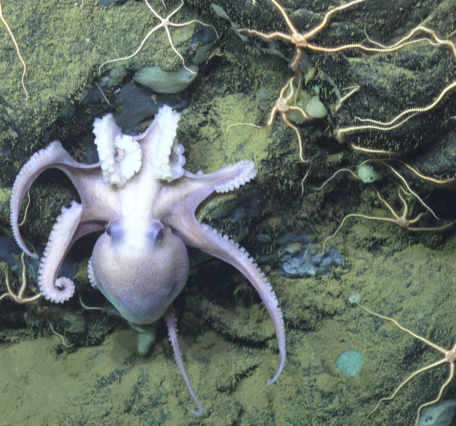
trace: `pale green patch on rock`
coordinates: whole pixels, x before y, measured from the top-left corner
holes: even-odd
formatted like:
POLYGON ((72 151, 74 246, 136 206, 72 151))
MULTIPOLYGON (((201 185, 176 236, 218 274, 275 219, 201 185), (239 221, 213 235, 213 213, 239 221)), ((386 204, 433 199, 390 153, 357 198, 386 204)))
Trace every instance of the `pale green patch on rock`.
POLYGON ((192 65, 188 69, 184 67, 177 71, 168 72, 163 70, 158 66, 144 67, 137 72, 133 79, 136 82, 149 88, 155 92, 165 94, 178 93, 184 90, 191 85, 197 76, 198 68, 196 65, 192 65))

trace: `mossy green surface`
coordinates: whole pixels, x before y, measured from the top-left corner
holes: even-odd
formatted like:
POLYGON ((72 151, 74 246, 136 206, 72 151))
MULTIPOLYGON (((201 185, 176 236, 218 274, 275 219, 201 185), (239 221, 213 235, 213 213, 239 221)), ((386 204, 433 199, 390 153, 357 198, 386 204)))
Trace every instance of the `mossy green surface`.
MULTIPOLYGON (((260 299, 245 278, 214 258, 194 266, 185 290, 175 303, 186 368, 205 413, 195 418, 188 409, 195 408, 176 366, 163 323, 158 324, 158 336, 149 356, 138 357, 133 332, 108 312, 85 310, 76 298, 60 306, 41 301, 38 306, 18 306, 8 300, 1 300, 0 347, 0 411, 6 424, 167 425, 412 425, 418 405, 434 398, 446 373, 445 367, 419 377, 370 417, 366 417, 380 398, 388 395, 410 373, 441 356, 391 325, 348 304, 347 298, 356 291, 367 307, 398 320, 401 324, 447 348, 454 341, 454 273, 456 241, 451 230, 442 234, 411 232, 386 222, 352 219, 331 242, 344 256, 344 264, 326 277, 289 279, 278 276, 277 265, 261 265, 275 290, 285 318, 289 361, 276 384, 265 386, 277 367, 278 353, 272 325, 260 299), (349 379, 334 366, 337 355, 352 347, 363 354, 365 363, 359 375, 349 379), (75 346, 67 350, 50 329, 48 321, 75 346)), ((243 159, 254 160, 259 172, 255 180, 237 193, 212 198, 199 211, 200 217, 232 237, 239 237, 254 257, 276 252, 274 241, 287 232, 311 235, 317 250, 348 214, 357 212, 376 217, 391 217, 369 186, 342 176, 321 190, 316 189, 339 168, 357 166, 364 158, 333 139, 335 126, 352 122, 357 114, 383 119, 406 106, 429 102, 442 85, 454 78, 454 60, 448 50, 429 47, 385 55, 315 55, 308 85, 317 87, 331 116, 299 126, 305 145, 305 157, 312 160, 309 178, 300 185, 310 166, 299 162, 297 137, 278 114, 271 128, 256 128, 247 125, 228 127, 239 122, 265 126, 282 87, 293 74, 282 58, 270 56, 245 43, 210 8, 211 0, 189 0, 173 19, 178 23, 197 18, 216 26, 221 37, 190 90, 190 106, 183 111, 178 131, 178 139, 186 148, 187 170, 210 172, 243 159), (356 81, 363 83, 363 91, 350 99, 339 114, 335 114, 335 89, 325 78, 330 77, 340 90, 356 81), (235 206, 257 196, 258 214, 235 221, 226 214, 235 206), (273 243, 261 245, 255 235, 269 235, 273 243)), ((27 102, 20 84, 22 69, 8 35, 0 25, 0 169, 0 218, 2 226, 9 226, 8 195, 17 172, 32 154, 49 143, 47 133, 57 128, 66 135, 72 109, 83 110, 84 120, 72 125, 65 147, 80 161, 84 153, 83 137, 90 135, 92 121, 106 105, 80 106, 81 93, 99 80, 98 68, 104 61, 132 53, 149 30, 158 23, 143 1, 118 1, 108 7, 98 6, 98 0, 84 0, 84 7, 74 1, 2 1, 4 15, 17 38, 28 67, 26 83, 30 96, 27 102)), ((327 28, 318 43, 335 44, 364 37, 363 28, 367 22, 369 35, 391 40, 423 22, 448 35, 455 21, 453 2, 432 0, 417 3, 407 0, 390 4, 368 1, 365 6, 341 15, 327 28)), ((32 187, 30 212, 20 232, 37 247, 44 247, 60 209, 78 195, 59 173, 49 172, 32 187)), ((238 24, 261 29, 284 29, 282 20, 269 1, 238 2, 225 0, 218 2, 238 24)), ((181 61, 170 48, 163 29, 152 35, 138 56, 125 62, 131 74, 135 64, 159 65, 168 70, 180 69, 181 61)), ((93 241, 88 241, 69 254, 79 261, 75 281, 85 306, 107 308, 107 301, 88 284, 86 267, 93 241)), ((328 8, 340 2, 283 2, 301 29, 312 28, 328 8)), ((453 220, 452 193, 432 192, 414 179, 418 193, 435 207, 444 221, 453 220)), ((426 117, 413 131, 436 135, 454 103, 453 94, 437 113, 426 117)), ((188 43, 198 25, 171 30, 176 47, 190 63, 193 53, 188 43)), ((379 167, 383 179, 377 185, 383 196, 400 211, 395 177, 379 167)), ((150 1, 163 15, 181 3, 168 1, 165 11, 160 0, 150 1)), ((360 140, 369 147, 386 141, 373 135, 361 135, 360 140)), ((418 202, 409 199, 412 218, 424 209, 418 202)), ((444 222, 425 217, 418 226, 438 226, 444 222)), ((11 273, 14 289, 20 285, 20 276, 11 273)), ((456 384, 451 384, 443 399, 453 394, 456 384)), ((413 146, 411 157, 426 154, 413 146)), ((390 139, 382 146, 393 147, 399 142, 390 139)), ((439 143, 436 137, 425 143, 439 143)), ((293 53, 282 45, 284 54, 293 53)))

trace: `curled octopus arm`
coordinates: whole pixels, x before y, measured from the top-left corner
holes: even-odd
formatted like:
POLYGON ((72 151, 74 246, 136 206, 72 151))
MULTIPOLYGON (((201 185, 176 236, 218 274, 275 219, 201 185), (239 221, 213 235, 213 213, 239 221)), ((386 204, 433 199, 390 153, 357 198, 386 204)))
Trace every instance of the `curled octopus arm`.
POLYGON ((75 183, 77 183, 73 171, 77 169, 91 169, 99 167, 99 164, 87 165, 75 161, 70 155, 62 146, 60 142, 56 141, 50 144, 45 148, 35 153, 21 169, 13 185, 10 203, 10 221, 14 237, 20 248, 28 255, 34 258, 38 258, 37 254, 31 252, 26 246, 19 231, 18 218, 21 205, 25 195, 39 175, 49 168, 57 168, 61 170, 75 183))

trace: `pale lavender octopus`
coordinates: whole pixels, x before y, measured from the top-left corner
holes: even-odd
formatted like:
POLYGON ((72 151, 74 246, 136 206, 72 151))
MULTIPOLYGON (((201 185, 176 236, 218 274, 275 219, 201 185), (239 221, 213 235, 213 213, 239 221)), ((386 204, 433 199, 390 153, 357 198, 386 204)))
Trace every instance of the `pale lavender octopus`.
POLYGON ((143 134, 136 136, 123 135, 111 114, 94 121, 94 129, 100 162, 90 165, 76 162, 57 140, 34 154, 21 170, 14 183, 11 200, 11 224, 17 243, 29 256, 38 257, 27 248, 19 232, 18 215, 24 196, 36 178, 46 169, 59 168, 69 177, 79 193, 81 203, 73 201, 70 208, 63 208, 53 228, 41 260, 39 275, 39 286, 44 298, 61 304, 74 294, 74 283, 68 278, 56 278, 61 265, 71 246, 83 235, 102 230, 106 231, 97 239, 89 265, 89 277, 93 286, 99 289, 133 327, 154 323, 165 314, 171 342, 181 372, 197 407, 192 413, 201 414, 202 409, 186 374, 177 341, 176 320, 170 306, 183 289, 189 272, 189 263, 186 245, 195 247, 234 266, 251 282, 264 302, 273 323, 279 348, 280 360, 277 372, 266 384, 272 384, 282 372, 286 359, 284 322, 275 293, 264 275, 245 250, 237 243, 195 218, 195 208, 213 192, 227 192, 235 189, 254 178, 256 174, 253 161, 241 161, 234 165, 229 165, 212 174, 193 174, 183 169, 185 163, 184 148, 177 142, 176 131, 180 115, 165 105, 158 113, 150 126, 143 134))

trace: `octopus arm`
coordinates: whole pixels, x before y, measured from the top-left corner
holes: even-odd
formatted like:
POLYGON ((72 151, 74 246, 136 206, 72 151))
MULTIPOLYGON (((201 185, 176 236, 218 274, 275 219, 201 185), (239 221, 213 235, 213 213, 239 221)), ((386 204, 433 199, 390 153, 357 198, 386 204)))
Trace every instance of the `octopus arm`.
POLYGON ((82 205, 73 201, 70 208, 62 208, 62 213, 57 219, 52 230, 40 264, 38 283, 44 298, 55 303, 62 303, 72 297, 74 293, 74 283, 68 278, 63 277, 56 279, 57 274, 64 259, 68 251, 76 238, 81 236, 81 231, 78 231, 79 224, 83 213, 82 205))
POLYGON ((176 360, 182 376, 186 384, 190 394, 194 401, 196 405, 196 410, 191 410, 192 413, 196 415, 201 415, 203 411, 202 407, 194 391, 189 378, 186 372, 185 367, 183 362, 182 353, 179 346, 177 332, 177 320, 175 316, 172 308, 170 308, 166 314, 165 319, 166 324, 168 328, 169 335, 169 339, 173 349, 176 360))
POLYGON ((194 219, 193 223, 187 227, 187 231, 185 235, 179 234, 184 243, 197 248, 232 265, 237 269, 247 278, 257 291, 265 305, 273 324, 278 344, 280 359, 278 368, 274 376, 267 381, 267 385, 272 384, 280 375, 285 365, 286 355, 284 322, 282 313, 277 298, 271 285, 268 281, 265 275, 246 251, 238 243, 231 239, 226 235, 219 234, 216 230, 205 224, 200 224, 194 219))
POLYGON ((34 258, 38 258, 38 256, 30 251, 26 246, 20 234, 18 222, 18 218, 22 202, 25 195, 37 177, 47 169, 52 168, 58 168, 65 172, 78 188, 77 179, 73 172, 76 169, 91 169, 99 167, 99 164, 87 165, 76 162, 62 146, 60 142, 56 141, 49 144, 46 148, 41 150, 34 154, 22 168, 17 176, 13 186, 10 204, 10 220, 14 236, 17 243, 25 253, 34 258))
POLYGON ((209 196, 212 192, 223 193, 228 192, 236 189, 255 178, 257 172, 253 161, 244 160, 232 165, 228 165, 213 173, 204 175, 201 171, 196 174, 185 171, 183 182, 179 188, 179 197, 184 198, 187 211, 193 213, 201 202, 209 196), (183 186, 186 185, 187 189, 183 186))
POLYGON ((236 242, 230 239, 225 235, 218 234, 216 230, 204 224, 199 223, 195 218, 194 213, 199 204, 214 191, 219 192, 227 192, 238 188, 255 177, 256 173, 253 161, 241 161, 234 165, 229 165, 211 174, 204 174, 200 172, 193 174, 186 171, 183 179, 187 188, 180 186, 180 195, 184 194, 184 202, 180 203, 180 214, 169 215, 166 221, 185 244, 199 249, 230 264, 239 270, 250 282, 258 292, 266 307, 272 321, 278 343, 280 359, 278 368, 274 376, 266 382, 271 385, 280 375, 284 367, 286 358, 285 335, 283 316, 273 289, 266 277, 246 251, 236 242))

